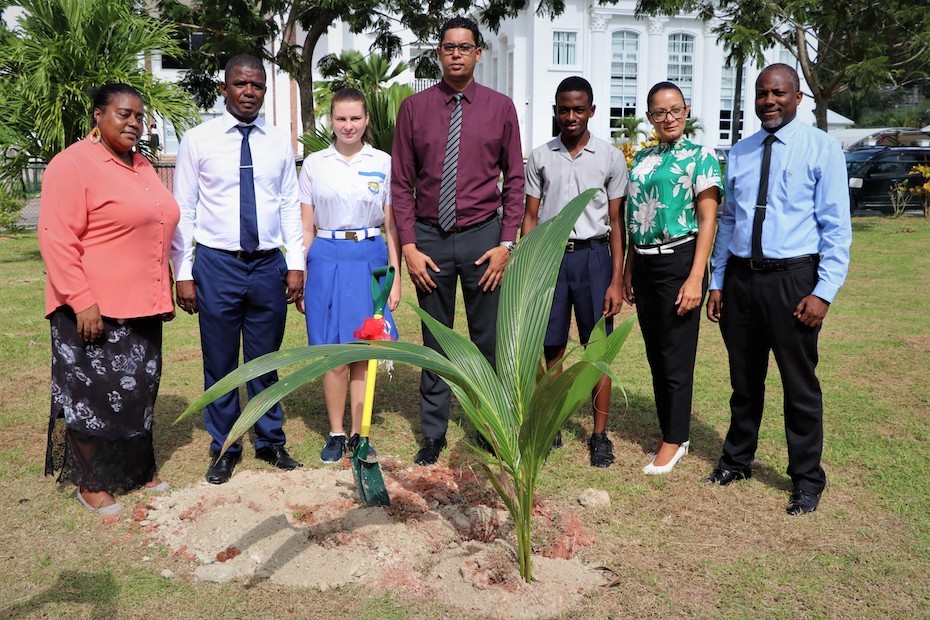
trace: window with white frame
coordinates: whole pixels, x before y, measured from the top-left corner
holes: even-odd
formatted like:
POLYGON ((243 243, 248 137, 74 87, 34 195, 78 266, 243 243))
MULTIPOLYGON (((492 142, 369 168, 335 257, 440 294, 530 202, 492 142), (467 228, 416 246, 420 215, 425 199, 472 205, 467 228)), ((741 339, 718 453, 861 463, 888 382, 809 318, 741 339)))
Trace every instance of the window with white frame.
POLYGON ((669 35, 668 46, 668 80, 676 84, 681 90, 687 104, 692 104, 694 64, 694 36, 684 33, 677 33, 669 35))
POLYGON ((569 31, 553 31, 552 64, 558 66, 575 66, 577 63, 577 33, 569 31))
POLYGON ((514 51, 512 48, 507 51, 507 95, 512 98, 514 93, 514 51))
MULTIPOLYGON (((731 143, 732 139, 734 124, 733 112, 734 108, 736 84, 736 67, 726 65, 722 68, 719 131, 719 139, 724 142, 731 143)), ((745 69, 742 78, 741 113, 738 121, 740 132, 742 132, 747 100, 746 89, 746 76, 745 69)))
POLYGON ((611 132, 614 132, 614 121, 625 116, 636 116, 639 35, 635 32, 629 31, 615 31, 611 37, 612 54, 611 59, 610 107, 611 132))
POLYGON ((778 53, 778 62, 788 65, 797 70, 799 66, 798 60, 790 50, 780 44, 777 45, 778 53))

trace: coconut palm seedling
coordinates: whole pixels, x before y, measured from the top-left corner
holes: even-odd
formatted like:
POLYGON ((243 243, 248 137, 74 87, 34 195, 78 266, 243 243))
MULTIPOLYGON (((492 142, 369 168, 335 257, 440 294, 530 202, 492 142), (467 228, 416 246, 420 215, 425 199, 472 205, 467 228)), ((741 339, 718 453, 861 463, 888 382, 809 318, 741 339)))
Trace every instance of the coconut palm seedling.
POLYGON ((252 399, 235 424, 223 446, 224 451, 244 434, 272 405, 301 386, 340 365, 371 359, 388 359, 417 366, 438 374, 448 383, 468 418, 494 449, 494 456, 481 466, 514 520, 520 573, 528 583, 531 579, 531 516, 536 483, 558 429, 586 401, 600 377, 606 373, 616 378, 610 367, 632 327, 632 316, 607 335, 602 318, 576 364, 546 371, 543 361, 543 342, 560 263, 572 227, 598 189, 590 189, 571 201, 559 215, 531 231, 513 252, 500 293, 496 351, 497 367, 496 372, 469 338, 457 334, 414 306, 416 312, 439 342, 444 354, 420 345, 404 342, 363 342, 339 345, 323 345, 278 351, 252 361, 226 376, 190 405, 179 420, 256 376, 293 364, 306 363, 252 399))

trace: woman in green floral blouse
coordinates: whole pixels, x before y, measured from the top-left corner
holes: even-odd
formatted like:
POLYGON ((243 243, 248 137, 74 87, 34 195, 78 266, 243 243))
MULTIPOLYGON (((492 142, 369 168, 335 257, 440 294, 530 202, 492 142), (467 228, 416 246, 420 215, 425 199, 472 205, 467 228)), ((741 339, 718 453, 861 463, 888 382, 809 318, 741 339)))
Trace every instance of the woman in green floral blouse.
POLYGON ((626 219, 630 240, 624 274, 624 299, 636 307, 652 374, 656 405, 662 438, 649 463, 643 470, 645 474, 666 474, 688 452, 693 381, 700 316, 699 310, 707 289, 707 264, 715 232, 717 210, 723 187, 719 165, 713 150, 695 144, 683 136, 686 119, 690 110, 679 88, 670 82, 661 82, 652 87, 647 98, 648 116, 658 137, 658 145, 643 149, 636 154, 631 167, 626 219))

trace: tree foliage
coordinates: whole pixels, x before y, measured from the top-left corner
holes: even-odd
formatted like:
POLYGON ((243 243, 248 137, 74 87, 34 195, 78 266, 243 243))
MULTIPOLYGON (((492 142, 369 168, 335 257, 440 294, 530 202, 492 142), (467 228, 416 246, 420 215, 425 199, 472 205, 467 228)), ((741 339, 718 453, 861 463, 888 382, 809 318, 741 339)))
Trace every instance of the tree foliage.
POLYGON ((751 0, 637 0, 637 14, 675 15, 682 11, 697 11, 704 19, 719 18, 723 20, 717 31, 737 62, 743 53, 743 60, 758 59, 760 50, 779 44, 789 50, 796 59, 815 101, 817 125, 826 130, 828 106, 835 97, 849 90, 899 86, 926 78, 930 72, 930 12, 925 1, 903 0, 751 0))
MULTIPOLYGON (((352 33, 371 33, 375 39, 369 52, 378 52, 387 62, 396 58, 402 53, 403 41, 397 32, 405 28, 410 30, 418 46, 428 48, 435 47, 439 26, 450 16, 469 14, 495 32, 503 20, 515 16, 527 6, 525 0, 339 0, 322 1, 314 0, 196 0, 187 6, 176 0, 160 0, 157 6, 165 17, 174 21, 185 36, 196 35, 197 45, 189 45, 185 56, 191 68, 184 82, 202 104, 208 101, 211 106, 217 95, 214 84, 224 57, 238 53, 250 53, 273 63, 297 81, 301 97, 301 116, 305 127, 313 127, 313 55, 320 38, 340 19, 352 33)), ((564 0, 538 0, 535 4, 536 14, 552 17, 564 12, 564 0)), ((434 54, 426 53, 417 58, 415 71, 419 78, 437 70, 434 54)))
POLYGON ((18 177, 30 162, 47 162, 57 153, 88 133, 91 128, 91 91, 109 82, 125 82, 139 90, 147 107, 165 117, 182 130, 197 121, 196 108, 188 93, 175 85, 158 81, 141 66, 140 58, 154 49, 174 50, 175 33, 172 26, 149 17, 127 0, 20 0, 0 4, 0 9, 10 6, 20 6, 24 11, 13 28, 0 27, 0 123, 0 151, 5 155, 0 164, 0 178, 10 180, 18 177))

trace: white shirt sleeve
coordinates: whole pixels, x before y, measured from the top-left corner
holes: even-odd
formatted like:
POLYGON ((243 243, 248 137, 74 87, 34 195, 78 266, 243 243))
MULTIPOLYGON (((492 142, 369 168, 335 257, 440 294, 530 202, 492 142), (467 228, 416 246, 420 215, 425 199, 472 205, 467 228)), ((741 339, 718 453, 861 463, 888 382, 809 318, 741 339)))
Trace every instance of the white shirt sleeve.
POLYGON ((178 151, 174 174, 173 193, 180 209, 180 219, 171 243, 171 255, 176 281, 192 280, 193 254, 193 243, 199 191, 199 171, 195 142, 189 133, 182 138, 178 151))

